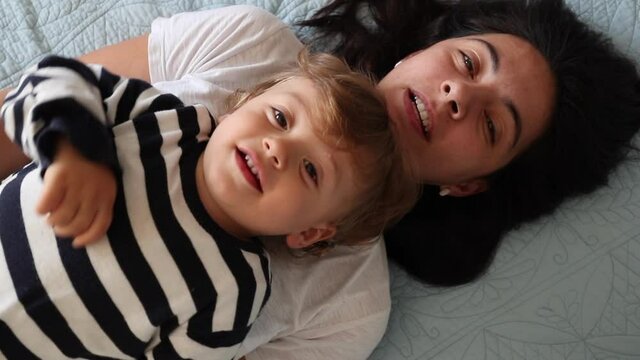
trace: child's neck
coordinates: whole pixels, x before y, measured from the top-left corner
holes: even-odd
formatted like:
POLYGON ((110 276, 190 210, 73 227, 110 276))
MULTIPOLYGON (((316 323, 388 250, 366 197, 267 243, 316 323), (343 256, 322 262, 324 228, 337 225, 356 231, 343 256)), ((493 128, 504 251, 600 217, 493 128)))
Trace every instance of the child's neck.
POLYGON ((254 235, 249 230, 242 226, 233 218, 227 213, 225 212, 212 195, 210 189, 207 187, 204 175, 203 162, 203 155, 201 154, 197 162, 195 178, 196 178, 196 185, 199 197, 209 216, 223 229, 230 234, 242 240, 246 240, 254 235))

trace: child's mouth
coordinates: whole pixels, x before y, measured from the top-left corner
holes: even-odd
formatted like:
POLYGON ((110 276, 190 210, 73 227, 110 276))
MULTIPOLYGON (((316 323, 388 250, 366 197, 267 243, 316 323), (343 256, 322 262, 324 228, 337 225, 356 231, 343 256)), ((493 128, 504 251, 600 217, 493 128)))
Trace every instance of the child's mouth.
POLYGON ((258 169, 250 155, 241 151, 240 149, 236 148, 236 161, 240 169, 242 174, 249 183, 260 192, 262 192, 262 188, 258 169))

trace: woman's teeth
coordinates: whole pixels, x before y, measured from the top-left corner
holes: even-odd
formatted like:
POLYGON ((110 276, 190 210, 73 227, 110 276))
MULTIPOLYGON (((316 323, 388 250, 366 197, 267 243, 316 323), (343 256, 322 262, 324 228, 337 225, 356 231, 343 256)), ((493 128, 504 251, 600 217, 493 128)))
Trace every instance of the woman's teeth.
POLYGON ((426 135, 429 131, 431 126, 431 122, 430 122, 428 113, 425 105, 421 99, 414 95, 412 98, 418 113, 423 129, 423 130, 426 135))
POLYGON ((259 179, 258 169, 255 166, 255 165, 249 155, 245 155, 245 160, 247 165, 254 176, 259 179))

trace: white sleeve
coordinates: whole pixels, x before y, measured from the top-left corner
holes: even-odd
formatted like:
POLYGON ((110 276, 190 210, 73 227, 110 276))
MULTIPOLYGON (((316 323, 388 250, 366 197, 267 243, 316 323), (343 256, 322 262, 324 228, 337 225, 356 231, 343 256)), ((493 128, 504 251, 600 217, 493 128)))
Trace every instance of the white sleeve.
POLYGON ((243 5, 178 14, 168 18, 160 18, 153 21, 148 43, 149 57, 149 67, 151 82, 161 90, 173 93, 188 104, 200 103, 205 104, 214 115, 220 115, 221 104, 230 92, 239 88, 249 88, 293 63, 303 46, 289 27, 274 15, 260 8, 243 5))

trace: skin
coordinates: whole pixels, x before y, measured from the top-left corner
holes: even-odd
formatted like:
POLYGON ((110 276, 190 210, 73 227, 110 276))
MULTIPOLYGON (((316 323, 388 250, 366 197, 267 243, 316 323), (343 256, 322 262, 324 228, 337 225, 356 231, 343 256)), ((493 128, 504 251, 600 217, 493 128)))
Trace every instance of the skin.
MULTIPOLYGON (((485 34, 445 40, 407 57, 380 81, 378 88, 382 91, 400 145, 415 178, 424 183, 440 186, 452 196, 467 196, 486 190, 485 177, 506 165, 541 135, 548 125, 555 95, 554 80, 548 65, 540 53, 523 39, 508 34, 485 34), (430 134, 425 137, 417 120, 418 114, 410 100, 410 92, 420 97, 430 110, 430 134), (487 44, 492 44, 500 65, 495 68, 487 44), (514 120, 513 109, 517 109, 520 121, 519 131, 514 120)), ((143 36, 104 48, 81 57, 82 61, 100 63, 115 73, 149 80, 149 69, 147 43, 148 35, 143 36)), ((27 161, 23 156, 0 158, 0 176, 5 176, 27 161)), ((19 154, 14 145, 0 131, 0 152, 4 154, 19 154)))
POLYGON ((319 95, 312 81, 299 76, 276 85, 262 94, 250 100, 232 113, 223 117, 213 134, 199 162, 196 175, 199 193, 205 207, 221 226, 235 235, 244 238, 257 235, 276 235, 287 234, 288 246, 295 248, 304 247, 335 235, 336 227, 332 224, 345 214, 344 204, 356 202, 359 191, 353 168, 354 156, 350 153, 336 150, 316 134, 313 123, 322 120, 314 118, 310 110, 319 95), (258 181, 249 168, 258 173, 258 181))

